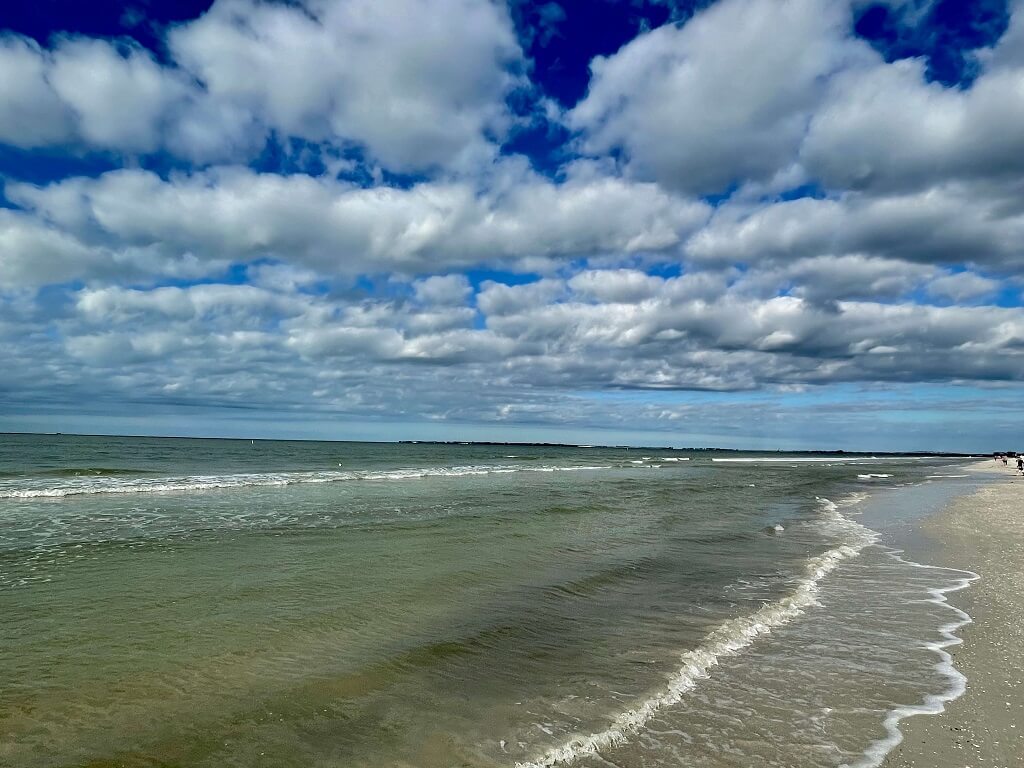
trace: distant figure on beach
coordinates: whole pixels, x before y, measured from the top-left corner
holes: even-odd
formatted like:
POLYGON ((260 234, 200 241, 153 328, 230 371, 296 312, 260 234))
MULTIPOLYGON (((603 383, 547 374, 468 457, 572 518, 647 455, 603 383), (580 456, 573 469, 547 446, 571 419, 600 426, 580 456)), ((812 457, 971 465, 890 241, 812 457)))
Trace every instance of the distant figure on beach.
POLYGON ((1017 470, 1024 473, 1024 456, 1018 454, 1016 462, 1017 470))
POLYGON ((1002 456, 1002 462, 1003 466, 1007 466, 1008 462, 1006 455, 1002 456))

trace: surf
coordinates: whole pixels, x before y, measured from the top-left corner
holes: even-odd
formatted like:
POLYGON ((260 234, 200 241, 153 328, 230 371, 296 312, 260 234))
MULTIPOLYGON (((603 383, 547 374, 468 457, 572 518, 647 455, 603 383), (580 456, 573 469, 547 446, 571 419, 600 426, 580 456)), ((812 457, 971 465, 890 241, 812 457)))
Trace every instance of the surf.
POLYGON ((575 737, 529 761, 516 764, 517 768, 550 768, 561 765, 570 765, 585 755, 598 754, 605 749, 619 745, 641 731, 658 712, 679 702, 703 680, 708 678, 724 658, 740 653, 762 637, 800 617, 810 607, 815 605, 820 582, 846 560, 856 557, 865 548, 878 540, 877 533, 843 516, 834 502, 824 498, 818 498, 822 522, 845 536, 847 541, 807 560, 802 577, 792 592, 748 615, 727 620, 711 631, 702 644, 681 654, 678 669, 663 688, 633 707, 618 714, 606 729, 589 735, 575 737))
POLYGON ((304 472, 282 473, 258 473, 157 478, 141 482, 137 480, 127 481, 109 476, 97 477, 91 482, 77 482, 61 486, 18 488, 0 491, 0 499, 36 499, 101 494, 131 494, 187 492, 262 487, 276 487, 305 484, 317 484, 358 481, 365 482, 383 482, 406 481, 427 478, 453 478, 523 472, 535 473, 610 470, 610 465, 565 466, 471 465, 467 466, 417 468, 386 470, 304 472))

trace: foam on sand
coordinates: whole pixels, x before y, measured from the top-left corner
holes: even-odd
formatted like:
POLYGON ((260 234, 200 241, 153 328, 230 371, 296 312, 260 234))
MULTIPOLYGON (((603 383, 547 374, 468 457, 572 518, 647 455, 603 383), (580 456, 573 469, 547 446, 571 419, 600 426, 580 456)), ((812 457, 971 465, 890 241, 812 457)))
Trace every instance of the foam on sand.
MULTIPOLYGON (((761 608, 750 615, 729 620, 715 628, 700 646, 681 655, 681 665, 664 688, 633 708, 619 714, 605 730, 586 736, 577 736, 550 750, 532 761, 517 764, 517 768, 544 768, 571 764, 580 758, 622 744, 632 735, 641 731, 660 710, 678 703, 703 680, 708 678, 725 657, 739 653, 764 636, 796 619, 817 602, 820 582, 844 561, 857 556, 868 546, 878 543, 878 534, 841 514, 837 505, 826 499, 819 499, 824 524, 841 535, 845 543, 810 559, 805 566, 804 576, 790 594, 761 608)), ((968 614, 948 603, 947 595, 965 588, 980 577, 974 572, 923 564, 904 559, 900 551, 884 548, 886 554, 910 567, 948 573, 953 578, 949 586, 929 588, 926 601, 952 611, 953 620, 938 627, 942 640, 927 643, 925 647, 940 656, 935 668, 950 682, 945 691, 927 694, 920 704, 895 707, 882 720, 886 736, 870 743, 856 762, 843 764, 840 768, 878 768, 889 754, 903 739, 899 726, 903 719, 916 715, 941 713, 948 702, 960 697, 966 689, 966 677, 953 666, 952 657, 946 649, 963 642, 956 632, 973 621, 968 614)), ((845 499, 844 504, 856 504, 865 497, 862 493, 845 499)))
POLYGON ((807 560, 803 577, 792 592, 779 600, 766 604, 752 614, 728 620, 712 630, 700 646, 681 654, 679 668, 664 688, 636 706, 619 714, 605 730, 585 736, 577 736, 554 748, 532 761, 517 764, 518 768, 540 768, 571 764, 582 756, 598 753, 602 750, 623 743, 629 736, 638 732, 662 709, 676 704, 702 680, 708 678, 723 657, 735 654, 750 646, 760 637, 794 620, 815 604, 819 583, 843 561, 856 556, 866 547, 876 541, 878 534, 842 516, 836 504, 827 499, 819 499, 823 522, 842 533, 847 542, 807 560))
POLYGON ((922 564, 904 559, 897 550, 888 554, 911 567, 947 572, 958 575, 949 587, 929 589, 929 602, 946 608, 954 614, 954 620, 941 626, 938 632, 944 637, 941 641, 928 643, 926 647, 941 657, 936 669, 948 679, 950 685, 944 692, 927 695, 921 704, 898 707, 889 712, 882 723, 888 735, 871 744, 865 751, 861 759, 845 768, 876 768, 882 764, 885 758, 904 739, 898 725, 904 718, 924 714, 938 714, 944 711, 946 703, 959 698, 966 690, 967 678, 954 666, 951 655, 946 649, 964 642, 956 633, 974 621, 967 613, 950 604, 945 595, 964 589, 981 576, 974 572, 922 564))

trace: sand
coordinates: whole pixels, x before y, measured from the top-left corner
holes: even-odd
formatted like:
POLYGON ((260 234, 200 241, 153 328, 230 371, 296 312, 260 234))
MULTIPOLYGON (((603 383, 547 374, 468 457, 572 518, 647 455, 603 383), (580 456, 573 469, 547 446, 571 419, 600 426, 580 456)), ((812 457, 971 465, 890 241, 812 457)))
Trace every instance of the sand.
POLYGON ((970 614, 975 622, 962 630, 963 643, 950 649, 957 668, 968 678, 965 695, 947 705, 940 715, 911 717, 900 724, 905 739, 886 759, 883 768, 963 768, 1024 766, 1024 477, 990 461, 971 467, 973 471, 999 474, 992 483, 982 487, 977 493, 957 499, 950 507, 923 524, 927 552, 911 554, 925 562, 975 571, 982 577, 967 589, 949 596, 950 602, 970 614))

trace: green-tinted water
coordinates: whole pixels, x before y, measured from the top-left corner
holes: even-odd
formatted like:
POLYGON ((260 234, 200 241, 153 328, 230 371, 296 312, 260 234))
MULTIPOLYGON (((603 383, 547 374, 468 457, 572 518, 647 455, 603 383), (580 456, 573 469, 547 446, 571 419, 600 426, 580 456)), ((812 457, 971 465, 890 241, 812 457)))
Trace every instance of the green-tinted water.
POLYGON ((830 514, 818 497, 842 498, 855 491, 919 481, 950 466, 939 460, 741 463, 712 461, 718 454, 644 450, 4 436, 0 455, 0 764, 15 766, 446 766, 589 760, 580 744, 609 730, 622 714, 659 702, 645 717, 635 718, 625 744, 591 742, 621 765, 750 764, 751 756, 789 766, 796 732, 820 741, 805 764, 837 765, 858 755, 880 736, 884 710, 948 686, 929 652, 910 649, 944 620, 939 605, 898 612, 949 574, 912 573, 872 545, 865 528, 830 514), (804 725, 852 695, 862 696, 864 715, 829 715, 829 727, 715 743, 736 721, 752 728, 775 717, 763 699, 771 680, 798 680, 770 704, 804 725), (710 641, 760 610, 768 621, 667 699, 686 653, 711 648, 710 641), (822 605, 800 604, 792 615, 771 613, 809 585, 822 605), (854 615, 871 630, 859 644, 840 629, 854 615), (880 678, 896 681, 882 698, 866 696, 880 678), (807 653, 822 665, 801 684, 796 670, 809 671, 807 653), (807 564, 839 552, 819 574, 807 564), (759 652, 776 656, 745 670, 759 652))

